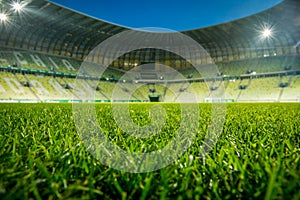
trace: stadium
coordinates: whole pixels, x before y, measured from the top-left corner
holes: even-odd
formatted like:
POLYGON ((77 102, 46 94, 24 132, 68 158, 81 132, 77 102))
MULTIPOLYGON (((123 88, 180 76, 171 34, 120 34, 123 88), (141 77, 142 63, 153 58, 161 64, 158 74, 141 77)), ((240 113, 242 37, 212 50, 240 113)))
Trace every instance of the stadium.
POLYGON ((285 0, 271 8, 247 17, 217 25, 185 31, 131 29, 94 18, 50 1, 38 0, 10 1, 1 0, 0 5, 0 78, 1 125, 0 144, 0 197, 4 199, 96 199, 100 198, 107 199, 246 199, 300 199, 300 192, 300 123, 299 119, 300 113, 300 0, 285 0), (150 154, 135 162, 134 156, 121 159, 123 154, 113 153, 116 149, 90 143, 104 139, 86 131, 97 130, 99 125, 99 131, 116 146, 124 151, 140 153, 158 151, 175 139, 178 150, 167 149, 168 155, 159 156, 160 163, 152 163, 150 154), (182 127, 191 134, 177 137, 182 127), (148 132, 151 137, 139 134, 148 132), (162 131, 153 136, 157 129, 162 131))

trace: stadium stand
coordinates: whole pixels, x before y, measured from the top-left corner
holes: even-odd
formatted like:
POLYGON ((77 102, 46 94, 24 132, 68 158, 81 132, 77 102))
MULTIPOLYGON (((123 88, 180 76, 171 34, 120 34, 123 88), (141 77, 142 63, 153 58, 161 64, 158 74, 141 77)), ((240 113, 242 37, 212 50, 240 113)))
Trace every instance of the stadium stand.
POLYGON ((268 78, 259 78, 249 79, 249 83, 247 87, 243 90, 241 90, 241 93, 237 100, 240 101, 250 101, 271 102, 275 102, 278 100, 280 92, 280 87, 278 86, 279 82, 279 78, 277 77, 270 77, 272 78, 266 77, 268 78))
POLYGON ((228 99, 232 99, 236 101, 241 92, 241 89, 239 87, 241 84, 241 80, 231 79, 224 81, 225 91, 225 98, 228 99))
MULTIPOLYGON (((78 60, 71 58, 59 56, 43 54, 43 53, 27 51, 16 49, 4 49, 6 48, 0 50, 0 64, 3 66, 12 66, 25 68, 30 69, 53 71, 67 73, 74 73, 76 74, 79 70, 83 62, 82 60, 78 60)), ((120 78, 125 72, 113 68, 107 67, 105 71, 103 72, 103 76, 108 77, 112 77, 120 78)), ((86 71, 81 73, 91 74, 89 75, 95 74, 95 72, 91 71, 86 71)), ((87 69, 89 68, 84 68, 87 69)))
POLYGON ((286 87, 282 88, 282 95, 280 99, 280 100, 284 102, 287 101, 295 101, 299 102, 300 100, 300 76, 298 75, 296 76, 290 76, 289 79, 289 85, 286 87))
POLYGON ((194 82, 196 83, 191 83, 191 87, 195 93, 195 94, 197 97, 197 101, 200 102, 205 102, 205 100, 209 95, 210 92, 208 83, 204 82, 194 82))
MULTIPOLYGON (((131 85, 136 83, 118 83, 112 82, 110 78, 100 81, 93 80, 88 78, 84 79, 78 79, 63 77, 54 77, 41 74, 13 74, 2 72, 1 75, 2 80, 0 89, 2 93, 1 99, 32 99, 40 101, 51 100, 71 100, 69 99, 82 100, 94 99, 101 100, 111 100, 113 91, 118 94, 119 101, 123 98, 127 99, 128 94, 131 94, 131 100, 137 100, 146 101, 151 93, 147 87, 143 86, 134 91, 137 86, 133 87, 131 85), (16 87, 19 91, 15 94, 16 87), (18 96, 19 92, 23 95, 18 96), (3 91, 6 91, 6 97, 3 91)), ((156 92, 161 96, 161 100, 166 101, 189 101, 184 99, 186 93, 195 92, 198 102, 205 102, 205 99, 216 95, 219 91, 218 86, 224 83, 225 89, 226 99, 232 99, 235 101, 281 101, 281 99, 284 101, 297 101, 298 97, 288 97, 294 95, 297 90, 297 81, 295 83, 291 80, 297 80, 293 75, 278 75, 278 77, 246 78, 242 79, 234 78, 225 79, 221 81, 193 82, 190 88, 185 86, 185 82, 179 83, 171 83, 167 85, 154 84, 156 92), (279 84, 287 84, 283 87, 279 84), (296 89, 292 89, 294 86, 296 89)), ((261 61, 262 65, 257 65, 257 67, 269 69, 279 70, 281 67, 272 68, 272 63, 276 63, 280 66, 282 66, 275 57, 275 61, 268 60, 269 66, 264 62, 266 60, 261 61)), ((176 80, 176 75, 168 74, 164 73, 163 76, 167 81, 176 80)), ((115 70, 109 70, 111 77, 120 77, 122 73, 114 74, 115 70)), ((197 80, 195 77, 186 79, 189 81, 197 80)), ((293 66, 297 69, 299 65, 293 62, 293 66)), ((37 65, 32 69, 42 69, 37 65)), ((231 65, 226 63, 229 70, 231 65)), ((93 74, 90 70, 87 74, 93 74)), ((32 63, 27 66, 34 66, 32 63)), ((59 60, 56 56, 55 61, 59 60)))
MULTIPOLYGON (((118 53, 119 49, 108 49, 106 53, 110 57, 89 55, 95 47, 108 38, 129 29, 89 17, 47 1, 33 0, 27 4, 36 10, 30 15, 26 15, 26 21, 32 23, 24 23, 23 19, 11 12, 13 23, 7 23, 1 22, 3 26, 0 30, 0 100, 32 100, 38 102, 57 101, 87 101, 91 100, 106 101, 115 100, 119 101, 128 100, 128 95, 131 101, 149 101, 149 96, 159 96, 160 101, 170 102, 177 101, 187 102, 192 100, 187 98, 194 93, 198 102, 205 102, 217 99, 242 102, 249 101, 300 101, 299 93, 300 83, 300 50, 299 46, 300 30, 300 25, 294 17, 299 15, 299 1, 293 0, 285 0, 272 8, 248 17, 234 21, 210 27, 181 32, 195 41, 205 49, 208 54, 196 55, 197 59, 201 65, 196 67, 209 68, 214 64, 220 69, 213 74, 205 75, 201 74, 192 66, 190 61, 174 53, 150 47, 132 51, 118 57, 105 67, 103 63, 115 56, 113 52, 118 53), (267 23, 276 22, 277 33, 274 37, 263 40, 258 40, 257 30, 253 32, 248 28, 260 22, 267 23), (136 73, 133 69, 146 63, 153 63, 167 66, 174 70, 142 70, 136 73), (69 22, 65 23, 60 17, 54 14, 58 11, 65 16, 69 16, 69 22), (21 32, 16 32, 12 24, 22 28, 21 32), (40 16, 52 16, 47 18, 40 16)), ((178 46, 179 51, 190 48, 187 46, 178 46)))
POLYGON ((71 93, 60 85, 58 80, 56 80, 61 78, 48 77, 50 76, 35 75, 27 74, 26 76, 30 81, 32 88, 33 91, 42 101, 47 100, 57 100, 72 99, 72 97, 71 93))
MULTIPOLYGON (((257 73, 269 73, 274 72, 285 71, 300 70, 300 56, 298 55, 289 55, 287 56, 276 56, 261 58, 248 59, 244 60, 230 61, 216 63, 220 72, 224 75, 237 75, 257 73)), ((180 71, 183 74, 187 77, 187 75, 196 75, 192 77, 195 78, 199 78, 202 76, 197 71, 192 69, 187 69, 180 71)))
POLYGON ((18 75, 10 73, 0 72, 1 77, 1 81, 0 83, 2 88, 4 89, 2 93, 1 91, 1 99, 8 99, 12 100, 17 99, 31 100, 35 99, 36 100, 38 99, 32 91, 30 85, 26 85, 25 79, 21 76, 23 75, 18 75))

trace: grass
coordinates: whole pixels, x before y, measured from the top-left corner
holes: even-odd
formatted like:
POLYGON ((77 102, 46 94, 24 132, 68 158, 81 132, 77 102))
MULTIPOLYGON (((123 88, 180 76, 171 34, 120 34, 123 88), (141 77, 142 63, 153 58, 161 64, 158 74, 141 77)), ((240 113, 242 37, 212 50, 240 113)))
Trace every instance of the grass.
MULTIPOLYGON (((277 104, 257 103, 255 104, 228 104, 225 125, 218 141, 212 151, 204 157, 200 157, 200 145, 209 125, 210 120, 210 104, 200 104, 200 123, 195 141, 189 149, 178 159, 170 165, 157 171, 145 173, 128 173, 109 168, 93 157, 86 149, 76 131, 71 104, 0 104, 0 199, 158 199, 294 199, 300 199, 300 104, 277 104)), ((122 131, 113 120, 110 104, 96 104, 98 119, 104 133, 112 142, 127 151, 142 152, 156 150, 167 144, 173 138, 180 119, 177 105, 165 104, 167 120, 161 134, 148 138, 133 139, 122 131)), ((150 122, 150 117, 146 114, 152 104, 130 104, 132 121, 145 125, 150 122)))

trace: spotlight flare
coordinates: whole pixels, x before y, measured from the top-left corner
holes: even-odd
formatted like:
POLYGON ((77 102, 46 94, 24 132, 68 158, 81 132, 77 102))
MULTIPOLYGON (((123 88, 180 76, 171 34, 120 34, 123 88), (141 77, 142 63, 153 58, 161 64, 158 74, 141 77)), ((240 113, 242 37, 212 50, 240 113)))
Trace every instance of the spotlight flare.
POLYGON ((7 17, 8 18, 6 14, 4 13, 0 13, 0 21, 3 22, 7 21, 7 17))

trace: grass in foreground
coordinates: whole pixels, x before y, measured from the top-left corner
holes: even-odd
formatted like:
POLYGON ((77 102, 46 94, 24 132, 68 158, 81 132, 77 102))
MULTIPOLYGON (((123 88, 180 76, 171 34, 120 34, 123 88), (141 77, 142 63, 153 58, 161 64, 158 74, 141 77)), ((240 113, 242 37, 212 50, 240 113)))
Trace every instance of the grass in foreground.
MULTIPOLYGON (((1 127, 0 134, 0 199, 89 199, 93 198, 112 199, 223 199, 300 199, 300 104, 228 104, 226 120, 221 136, 213 150, 203 159, 199 159, 199 146, 209 124, 210 104, 200 104, 200 117, 199 136, 196 141, 182 157, 171 165, 156 172, 136 174, 121 172, 104 166, 87 151, 76 131, 72 110, 72 105, 68 104, 12 104, 0 104, 1 127)), ((158 150, 170 140, 178 123, 176 105, 163 105, 169 110, 167 114, 169 120, 162 134, 164 139, 158 142, 158 138, 145 139, 132 142, 124 132, 118 128, 112 117, 109 104, 96 104, 99 123, 108 137, 116 144, 125 149, 133 151, 158 150)), ((133 121, 146 124, 150 121, 145 112, 152 104, 131 104, 133 121)))

